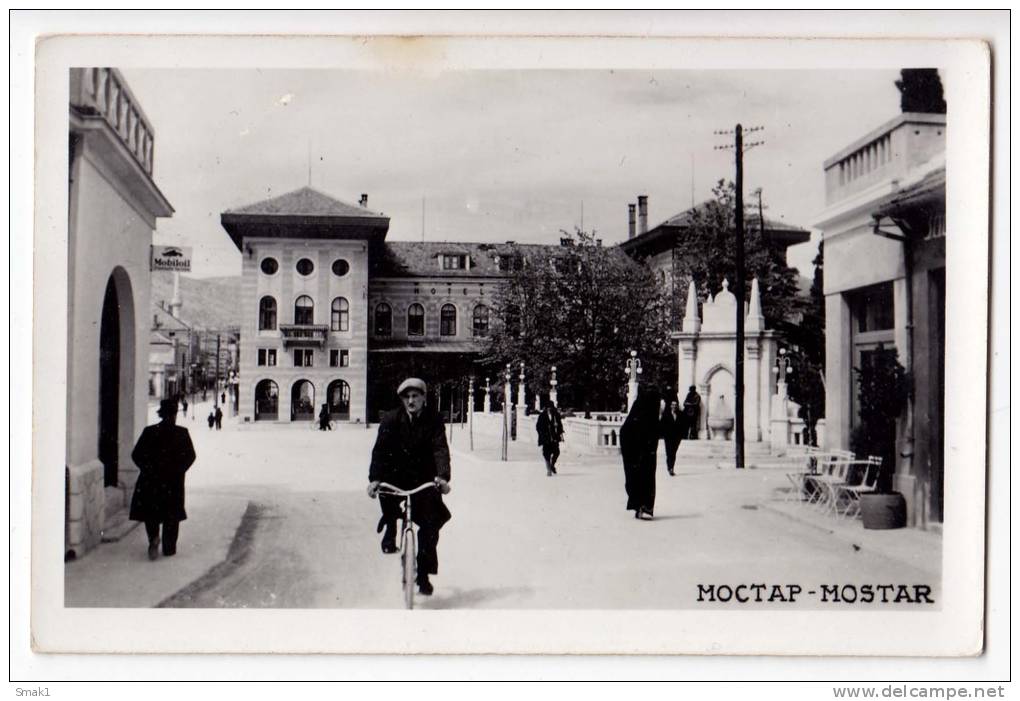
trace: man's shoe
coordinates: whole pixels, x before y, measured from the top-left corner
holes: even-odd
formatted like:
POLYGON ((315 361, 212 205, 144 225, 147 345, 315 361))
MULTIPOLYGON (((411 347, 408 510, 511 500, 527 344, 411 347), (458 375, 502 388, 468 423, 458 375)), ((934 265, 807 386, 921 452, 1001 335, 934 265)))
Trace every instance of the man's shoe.
POLYGON ((388 554, 392 554, 397 552, 398 548, 395 541, 395 536, 389 537, 383 537, 381 544, 381 549, 383 553, 388 554))
POLYGON ((417 579, 418 590, 420 594, 426 596, 430 596, 433 594, 434 590, 433 586, 429 580, 428 576, 422 576, 417 579))
POLYGON ((156 538, 150 539, 148 549, 148 557, 150 560, 154 560, 158 558, 159 554, 159 550, 160 540, 158 536, 156 538))

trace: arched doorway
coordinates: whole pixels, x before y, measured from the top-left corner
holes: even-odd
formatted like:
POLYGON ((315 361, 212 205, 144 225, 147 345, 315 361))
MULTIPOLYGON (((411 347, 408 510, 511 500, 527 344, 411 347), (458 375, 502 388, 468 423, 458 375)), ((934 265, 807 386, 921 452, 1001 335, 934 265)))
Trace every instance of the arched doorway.
POLYGON ((314 387, 310 381, 306 380, 300 380, 295 382, 292 388, 291 409, 291 421, 311 420, 315 418, 315 392, 314 387))
POLYGON ((100 376, 99 407, 98 456, 104 467, 104 486, 116 486, 118 482, 119 448, 121 348, 120 308, 115 280, 111 274, 106 287, 101 315, 100 330, 99 372, 100 376))
POLYGON ((327 388, 327 398, 331 419, 336 420, 349 420, 350 416, 350 387, 348 383, 342 379, 333 381, 327 388))
POLYGON ((255 392, 255 404, 254 421, 278 420, 278 385, 272 380, 265 379, 261 381, 256 385, 255 392))

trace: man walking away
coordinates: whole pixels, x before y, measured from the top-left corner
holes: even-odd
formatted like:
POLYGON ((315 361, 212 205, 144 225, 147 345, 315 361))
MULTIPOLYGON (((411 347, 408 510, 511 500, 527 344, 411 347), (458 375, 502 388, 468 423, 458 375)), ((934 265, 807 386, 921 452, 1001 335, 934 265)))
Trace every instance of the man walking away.
POLYGON ((556 468, 556 462, 560 453, 559 444, 562 440, 563 436, 562 420, 558 411, 552 401, 547 401, 541 413, 536 422, 536 428, 538 435, 538 445, 541 446, 547 469, 547 476, 551 476, 557 473, 556 468))
POLYGON ((221 430, 222 424, 223 413, 219 405, 215 409, 215 414, 214 418, 215 426, 216 430, 221 430))
POLYGON ((161 542, 160 529, 162 525, 162 551, 164 556, 174 556, 176 550, 180 521, 185 520, 185 474, 196 458, 188 429, 176 426, 177 400, 162 400, 158 411, 161 421, 144 429, 132 453, 132 459, 140 470, 133 495, 129 514, 130 520, 144 521, 149 543, 148 556, 151 561, 157 559, 161 542))
POLYGON ((403 406, 382 416, 372 454, 367 493, 372 498, 379 496, 382 515, 376 531, 384 530, 381 548, 384 553, 396 553, 396 521, 402 513, 403 498, 379 492, 381 481, 403 490, 409 490, 427 482, 435 482, 437 488, 424 490, 411 496, 413 521, 418 525, 417 585, 420 593, 427 596, 433 594, 433 586, 428 575, 438 573, 438 556, 437 549, 440 529, 452 517, 440 495, 449 493, 450 459, 445 429, 440 414, 425 404, 426 384, 418 378, 407 378, 396 390, 403 406))

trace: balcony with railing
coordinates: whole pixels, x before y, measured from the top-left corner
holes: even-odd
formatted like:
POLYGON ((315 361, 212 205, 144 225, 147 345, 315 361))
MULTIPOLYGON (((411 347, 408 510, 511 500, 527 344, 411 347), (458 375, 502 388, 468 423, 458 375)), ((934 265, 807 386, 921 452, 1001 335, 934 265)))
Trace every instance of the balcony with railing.
POLYGON ((70 76, 70 105, 82 114, 102 117, 134 159, 149 176, 153 174, 154 131, 120 72, 113 68, 72 68, 70 76))
POLYGON ((314 347, 321 348, 325 347, 328 336, 328 327, 324 325, 296 324, 280 324, 279 326, 285 347, 314 347))
POLYGON ((945 150, 946 119, 944 114, 903 113, 853 143, 825 161, 826 189, 826 204, 830 205, 862 192, 875 185, 903 178, 914 168, 929 161, 937 154, 945 150))

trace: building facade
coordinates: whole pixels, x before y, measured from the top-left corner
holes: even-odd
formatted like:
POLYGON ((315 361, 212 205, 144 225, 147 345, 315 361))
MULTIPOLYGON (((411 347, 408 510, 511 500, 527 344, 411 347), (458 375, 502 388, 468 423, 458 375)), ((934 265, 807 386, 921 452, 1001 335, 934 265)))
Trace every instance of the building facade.
POLYGON ((149 373, 149 342, 150 248, 157 217, 168 217, 174 211, 153 180, 154 130, 119 72, 111 68, 75 68, 70 70, 68 260, 68 335, 65 554, 75 558, 100 542, 104 531, 126 517, 126 507, 138 473, 129 455, 145 422, 149 373))
POLYGON ((824 162, 827 208, 816 224, 822 230, 825 253, 826 377, 826 443, 831 448, 849 448, 853 431, 860 424, 855 370, 872 362, 878 354, 894 352, 912 380, 912 398, 898 425, 893 487, 907 498, 909 522, 921 526, 942 520, 945 263, 945 114, 902 113, 844 148, 824 162))

